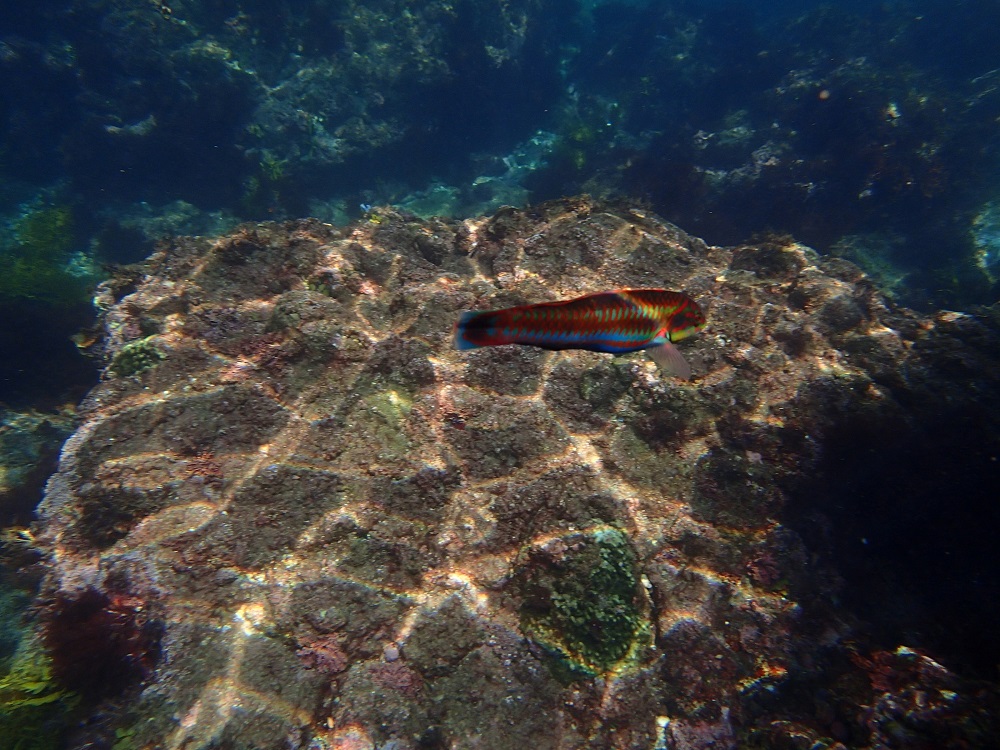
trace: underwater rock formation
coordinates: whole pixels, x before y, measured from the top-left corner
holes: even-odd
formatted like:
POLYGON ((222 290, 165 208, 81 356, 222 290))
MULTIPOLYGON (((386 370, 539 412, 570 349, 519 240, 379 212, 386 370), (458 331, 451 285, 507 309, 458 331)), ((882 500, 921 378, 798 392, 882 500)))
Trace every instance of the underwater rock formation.
MULTIPOLYGON (((83 611, 89 629, 106 625, 109 656, 128 668, 77 742, 123 736, 136 748, 688 748, 876 746, 897 724, 918 735, 949 726, 949 737, 976 745, 992 730, 982 702, 997 698, 990 686, 973 686, 914 649, 892 655, 867 643, 842 595, 835 524, 824 506, 847 469, 829 463, 828 446, 867 445, 919 435, 940 407, 975 409, 985 425, 999 412, 997 314, 923 316, 892 306, 855 266, 789 243, 730 249, 709 246, 640 209, 602 205, 581 197, 461 222, 425 221, 377 208, 357 225, 339 228, 313 221, 247 226, 219 239, 184 238, 162 246, 130 285, 104 287, 104 378, 81 405, 81 425, 66 445, 39 512, 36 534, 50 570, 40 598, 48 638, 68 661, 73 641, 59 633, 83 611), (684 289, 707 310, 710 325, 681 347, 695 374, 688 384, 665 378, 646 357, 508 347, 455 352, 451 329, 461 312, 565 298, 623 286, 684 289), (108 601, 100 620, 86 606, 108 601)), ((976 436, 985 455, 997 447, 995 437, 976 436)))
POLYGON ((32 516, 47 478, 54 471, 60 447, 72 431, 72 416, 66 413, 46 414, 13 411, 0 406, 0 516, 6 525, 28 522, 32 516))

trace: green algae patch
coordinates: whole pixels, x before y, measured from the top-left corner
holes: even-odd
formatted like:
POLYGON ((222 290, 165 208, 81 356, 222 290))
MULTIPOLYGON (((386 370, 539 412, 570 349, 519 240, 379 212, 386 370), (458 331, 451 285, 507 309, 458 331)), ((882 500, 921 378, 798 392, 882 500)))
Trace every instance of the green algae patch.
POLYGON ((4 747, 13 750, 57 750, 63 746, 63 729, 68 726, 69 716, 78 701, 78 696, 59 687, 53 678, 50 659, 36 637, 25 635, 10 661, 5 674, 0 671, 0 736, 4 741, 4 747))
POLYGON ((109 369, 112 373, 120 377, 127 377, 139 373, 156 365, 166 357, 160 352, 153 340, 154 337, 146 337, 125 345, 116 353, 111 362, 109 369))
POLYGON ((557 537, 531 549, 518 577, 521 595, 520 620, 522 631, 546 651, 555 677, 565 682, 614 672, 633 660, 650 641, 651 632, 634 553, 625 535, 615 528, 604 526, 557 537))

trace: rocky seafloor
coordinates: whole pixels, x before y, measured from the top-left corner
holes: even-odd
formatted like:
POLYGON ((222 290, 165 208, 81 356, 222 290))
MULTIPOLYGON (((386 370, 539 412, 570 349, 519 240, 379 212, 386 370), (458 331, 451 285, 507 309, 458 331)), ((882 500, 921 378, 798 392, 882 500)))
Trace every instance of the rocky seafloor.
MULTIPOLYGON (((949 637, 864 616, 880 610, 854 595, 867 570, 850 568, 844 540, 863 530, 872 476, 894 478, 872 517, 920 516, 925 492, 947 486, 934 470, 996 478, 1000 341, 997 310, 924 316, 892 305, 856 267, 780 238, 738 248, 710 247, 644 211, 579 198, 467 221, 420 220, 377 208, 356 225, 338 228, 315 221, 247 226, 219 239, 176 239, 102 289, 105 374, 81 406, 80 426, 66 445, 34 527, 48 573, 39 598, 46 640, 62 680, 89 698, 89 718, 72 734, 70 747, 163 748, 851 748, 996 746, 1000 700, 995 683, 968 666, 995 606, 987 596, 941 594, 937 608, 957 610, 968 649, 949 648, 949 637), (709 327, 680 346, 696 374, 689 383, 663 377, 648 358, 510 347, 454 351, 451 328, 462 311, 565 298, 623 286, 683 289, 707 309, 709 327)), ((898 609, 891 592, 914 583, 874 558, 885 571, 885 608, 898 609)), ((934 546, 914 534, 915 557, 934 546)), ((928 609, 909 600, 916 624, 928 609)), ((870 544, 886 544, 873 525, 870 544)))

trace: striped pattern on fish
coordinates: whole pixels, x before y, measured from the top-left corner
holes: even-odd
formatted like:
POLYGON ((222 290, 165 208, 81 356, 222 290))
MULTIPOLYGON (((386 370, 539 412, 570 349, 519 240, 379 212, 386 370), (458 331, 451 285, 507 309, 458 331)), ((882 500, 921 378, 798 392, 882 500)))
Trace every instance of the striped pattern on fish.
POLYGON ((706 320, 701 308, 685 293, 660 289, 622 289, 596 293, 564 301, 533 304, 492 311, 465 312, 455 326, 454 344, 460 350, 509 344, 529 345, 552 350, 579 349, 618 354, 646 349, 660 367, 672 374, 686 379, 690 377, 690 368, 673 344, 694 334, 705 326, 706 320))

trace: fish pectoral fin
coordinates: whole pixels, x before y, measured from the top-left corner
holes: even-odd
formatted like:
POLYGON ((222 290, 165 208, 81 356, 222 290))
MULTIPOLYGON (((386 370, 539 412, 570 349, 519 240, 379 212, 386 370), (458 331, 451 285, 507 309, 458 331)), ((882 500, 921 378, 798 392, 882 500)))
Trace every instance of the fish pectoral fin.
POLYGON ((679 351, 672 343, 666 342, 645 350, 661 370, 680 379, 688 380, 691 376, 691 368, 679 351))

